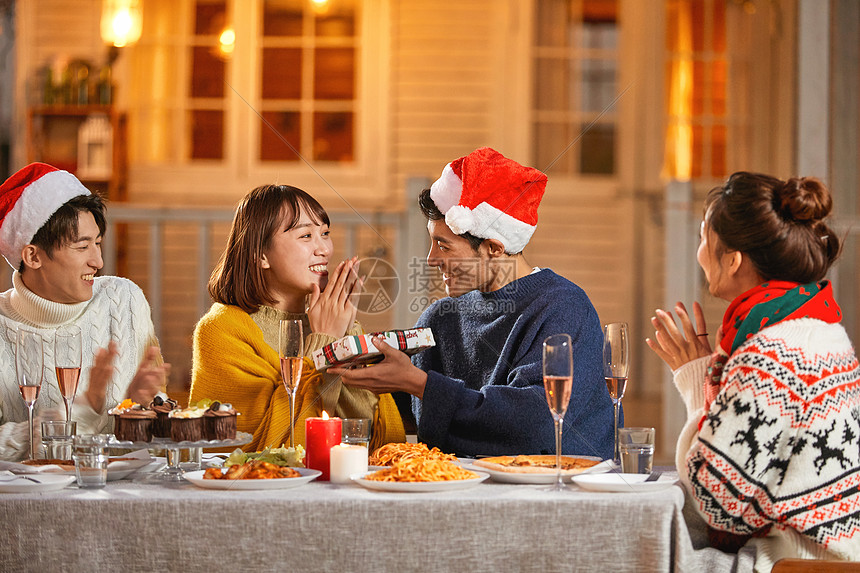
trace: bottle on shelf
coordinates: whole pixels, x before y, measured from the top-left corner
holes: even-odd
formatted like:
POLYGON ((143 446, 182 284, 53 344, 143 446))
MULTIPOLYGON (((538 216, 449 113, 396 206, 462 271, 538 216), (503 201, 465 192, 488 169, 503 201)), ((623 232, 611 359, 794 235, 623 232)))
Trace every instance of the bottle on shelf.
POLYGON ((112 75, 110 64, 104 64, 99 71, 99 80, 97 86, 97 93, 98 103, 102 105, 111 105, 113 96, 112 75))

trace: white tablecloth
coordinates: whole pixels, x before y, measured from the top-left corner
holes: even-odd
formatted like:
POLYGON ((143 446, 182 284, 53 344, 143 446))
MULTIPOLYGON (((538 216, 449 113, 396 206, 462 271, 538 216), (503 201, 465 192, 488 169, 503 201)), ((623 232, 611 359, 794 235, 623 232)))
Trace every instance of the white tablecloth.
POLYGON ((609 571, 613 573, 651 571, 751 571, 750 557, 724 554, 712 549, 694 550, 694 540, 682 516, 684 496, 680 485, 649 493, 592 493, 576 489, 558 494, 545 491, 545 486, 497 484, 489 481, 466 490, 432 493, 392 493, 368 491, 358 486, 314 482, 295 489, 260 491, 218 491, 201 489, 186 483, 171 487, 122 481, 110 482, 105 489, 85 490, 72 487, 54 493, 0 494, 0 571, 171 571, 221 573, 240 571, 468 571, 609 571))

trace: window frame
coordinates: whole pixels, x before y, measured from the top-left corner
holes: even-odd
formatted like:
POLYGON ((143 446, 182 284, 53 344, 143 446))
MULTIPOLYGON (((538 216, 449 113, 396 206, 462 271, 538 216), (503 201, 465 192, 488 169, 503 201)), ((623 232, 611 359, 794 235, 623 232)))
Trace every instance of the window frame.
MULTIPOLYGON (((620 180, 623 163, 621 156, 624 114, 622 110, 622 100, 618 99, 610 113, 603 113, 584 110, 581 106, 576 109, 568 108, 564 110, 542 110, 538 108, 535 93, 535 75, 537 71, 537 63, 540 57, 557 53, 567 62, 593 60, 595 55, 604 55, 608 50, 584 47, 576 47, 540 46, 535 43, 535 31, 540 0, 531 0, 528 4, 528 19, 524 24, 525 28, 526 64, 528 87, 525 103, 527 116, 526 134, 529 142, 529 160, 539 169, 548 170, 555 181, 587 181, 591 183, 612 185, 620 180), (580 169, 580 157, 568 160, 574 165, 574 169, 555 170, 549 165, 540 165, 537 147, 537 124, 541 122, 571 130, 576 123, 587 124, 597 118, 596 124, 606 124, 614 126, 613 173, 583 173, 580 169), (556 122, 543 122, 539 120, 555 117, 561 118, 556 122)), ((623 2, 618 0, 617 8, 620 19, 616 22, 617 42, 615 49, 616 98, 622 89, 624 28, 620 16, 623 11, 623 2)), ((558 149, 559 154, 577 153, 581 140, 568 148, 558 149)), ((573 137, 566 144, 570 144, 577 137, 573 137)))
MULTIPOLYGON (((155 47, 183 55, 174 67, 179 78, 172 92, 173 101, 159 102, 160 107, 150 112, 150 100, 138 93, 132 96, 131 115, 150 113, 168 113, 175 119, 168 132, 173 150, 165 160, 142 159, 139 152, 130 156, 134 182, 129 195, 146 192, 149 197, 186 197, 190 203, 200 202, 188 188, 205 186, 213 189, 209 200, 227 199, 256 185, 271 181, 287 182, 307 190, 326 204, 351 194, 367 198, 366 205, 378 199, 380 204, 386 201, 387 178, 389 159, 387 153, 373 153, 372 150, 388 149, 389 78, 381 57, 389 47, 390 8, 385 0, 363 0, 356 5, 359 15, 356 30, 356 42, 360 47, 356 68, 354 118, 354 153, 352 162, 344 163, 329 161, 261 161, 258 156, 260 131, 259 107, 260 83, 256 69, 260 64, 260 43, 255 27, 262 14, 262 1, 227 0, 228 12, 232 17, 236 40, 231 62, 227 64, 224 108, 225 118, 223 159, 190 159, 190 133, 187 122, 190 109, 190 51, 193 34, 193 0, 182 0, 175 7, 181 33, 162 39, 155 47)), ((146 138, 144 125, 138 125, 133 136, 132 149, 146 138)), ((137 85, 146 85, 142 78, 137 78, 137 85)), ((343 204, 331 204, 332 208, 342 208, 343 204)))

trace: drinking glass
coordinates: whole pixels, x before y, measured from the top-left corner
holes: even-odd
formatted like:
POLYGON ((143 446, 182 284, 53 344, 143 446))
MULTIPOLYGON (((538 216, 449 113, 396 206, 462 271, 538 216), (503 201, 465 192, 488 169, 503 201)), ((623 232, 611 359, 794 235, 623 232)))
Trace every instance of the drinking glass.
POLYGON ((54 346, 55 367, 59 388, 65 404, 66 414, 66 420, 71 420, 71 408, 79 382, 81 366, 82 349, 81 332, 77 326, 69 325, 60 328, 55 332, 54 346))
POLYGON ((289 397, 290 407, 290 446, 294 448, 295 397, 301 375, 304 352, 303 347, 303 336, 302 321, 285 319, 279 321, 279 355, 283 382, 289 397))
POLYGON ((34 438, 35 433, 33 411, 35 402, 39 394, 43 377, 43 337, 38 333, 24 329, 18 328, 16 339, 16 369, 19 385, 19 390, 28 409, 30 449, 30 459, 37 459, 37 453, 34 438))
POLYGON ((76 422, 72 421, 59 421, 47 420, 41 422, 42 442, 45 447, 45 457, 49 459, 72 460, 72 452, 73 440, 76 433, 76 422))
POLYGON ((562 491, 567 489, 563 482, 561 473, 562 431, 563 419, 571 397, 573 368, 572 353, 572 344, 570 336, 565 333, 548 337, 543 344, 543 377, 547 402, 555 423, 556 443, 556 460, 557 478, 555 483, 550 489, 554 491, 562 491))
POLYGON ((109 434, 84 434, 74 436, 74 453, 73 458, 75 462, 77 483, 81 488, 99 488, 105 486, 107 477, 107 466, 110 460, 104 451, 109 440, 109 434))
POLYGON ((632 427, 618 429, 619 436, 621 467, 623 473, 631 473, 650 474, 652 469, 655 439, 655 429, 647 427, 632 427))
POLYGON ((614 441, 613 458, 616 463, 620 461, 618 434, 619 417, 621 402, 625 392, 628 378, 629 346, 629 333, 627 323, 610 323, 604 326, 604 340, 603 353, 604 375, 608 390, 614 406, 614 441))
POLYGON ((371 418, 346 418, 342 420, 342 444, 359 445, 369 448, 369 444, 371 437, 371 418))

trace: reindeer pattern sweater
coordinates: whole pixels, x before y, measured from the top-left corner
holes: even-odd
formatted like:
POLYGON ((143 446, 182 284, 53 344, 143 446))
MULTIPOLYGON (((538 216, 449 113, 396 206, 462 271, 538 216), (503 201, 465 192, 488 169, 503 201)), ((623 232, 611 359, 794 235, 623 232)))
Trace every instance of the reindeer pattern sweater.
POLYGON ((781 558, 860 560, 860 372, 857 358, 843 326, 807 318, 785 321, 757 332, 730 356, 723 371, 722 388, 706 413, 703 408, 703 384, 708 358, 697 359, 676 370, 673 378, 688 408, 688 421, 679 438, 676 461, 680 476, 699 513, 712 528, 740 535, 764 535, 749 541, 757 547, 756 571, 767 571, 781 558))

